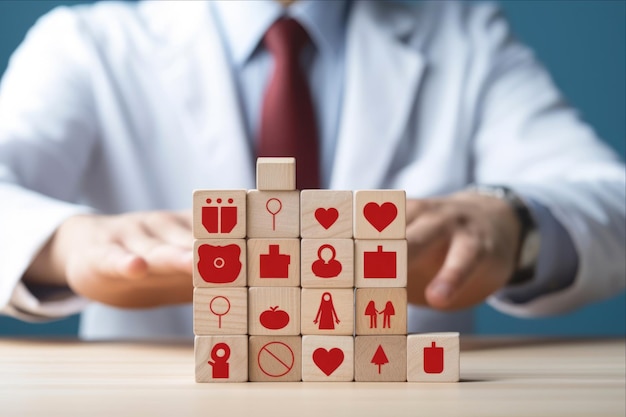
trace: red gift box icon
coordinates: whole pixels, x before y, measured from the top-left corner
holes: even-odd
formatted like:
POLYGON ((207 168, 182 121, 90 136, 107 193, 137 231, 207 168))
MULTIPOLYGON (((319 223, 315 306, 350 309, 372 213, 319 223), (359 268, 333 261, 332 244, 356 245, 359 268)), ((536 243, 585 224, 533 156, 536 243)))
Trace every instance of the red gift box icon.
POLYGON ((431 347, 424 347, 423 352, 424 362, 423 360, 424 368, 424 372, 430 374, 438 374, 443 372, 444 368, 444 349, 441 347, 437 347, 435 341, 431 342, 431 347))
POLYGON ((234 244, 223 246, 215 246, 207 244, 203 244, 198 247, 198 256, 199 254, 198 269, 199 273, 203 280, 210 283, 230 283, 235 281, 239 275, 242 265, 240 259, 241 249, 238 245, 234 244))
POLYGON ((390 251, 389 252, 383 251, 383 246, 378 244, 376 252, 364 252, 364 278, 388 278, 393 279, 397 278, 396 263, 396 252, 390 251))
POLYGON ((260 254, 260 278, 288 278, 289 276, 290 255, 284 254, 280 254, 279 249, 279 245, 269 245, 269 254, 260 254))

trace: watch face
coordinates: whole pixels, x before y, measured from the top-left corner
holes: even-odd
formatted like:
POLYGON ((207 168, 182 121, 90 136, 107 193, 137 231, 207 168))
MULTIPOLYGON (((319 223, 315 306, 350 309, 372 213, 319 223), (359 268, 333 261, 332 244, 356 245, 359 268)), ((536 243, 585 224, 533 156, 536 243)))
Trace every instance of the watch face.
POLYGON ((534 229, 529 232, 524 240, 523 245, 520 252, 520 257, 518 267, 519 269, 524 268, 535 265, 537 261, 539 255, 540 243, 540 236, 538 230, 534 229))

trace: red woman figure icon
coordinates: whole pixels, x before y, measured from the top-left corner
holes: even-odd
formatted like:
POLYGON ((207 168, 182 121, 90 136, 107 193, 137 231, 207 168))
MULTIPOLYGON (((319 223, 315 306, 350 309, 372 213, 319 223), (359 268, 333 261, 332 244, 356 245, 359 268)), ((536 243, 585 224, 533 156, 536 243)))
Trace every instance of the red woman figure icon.
POLYGON ((395 309, 392 302, 391 301, 387 301, 384 310, 381 311, 380 314, 383 314, 383 328, 389 328, 391 327, 390 323, 391 319, 391 316, 395 315, 395 309))
POLYGON ((332 299, 332 295, 328 292, 324 292, 322 295, 319 308, 314 321, 313 322, 314 324, 318 324, 318 329, 323 330, 331 330, 335 329, 335 324, 339 324, 340 322, 335 310, 332 299))
POLYGON ((371 317, 370 318, 370 326, 369 324, 370 329, 374 329, 377 328, 377 316, 379 312, 376 308, 375 304, 373 300, 370 300, 365 309, 364 315, 371 317))

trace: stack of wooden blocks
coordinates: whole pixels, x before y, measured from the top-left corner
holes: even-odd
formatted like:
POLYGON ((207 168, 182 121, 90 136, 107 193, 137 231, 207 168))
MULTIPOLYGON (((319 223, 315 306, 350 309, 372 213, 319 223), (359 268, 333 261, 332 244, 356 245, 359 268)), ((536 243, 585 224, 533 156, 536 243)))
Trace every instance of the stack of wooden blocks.
POLYGON ((456 382, 459 378, 459 333, 439 333, 407 335, 407 242, 405 238, 405 192, 400 190, 333 191, 327 190, 296 190, 294 158, 260 158, 257 162, 257 190, 196 190, 193 197, 194 269, 194 317, 196 382, 293 381, 433 381, 456 382))

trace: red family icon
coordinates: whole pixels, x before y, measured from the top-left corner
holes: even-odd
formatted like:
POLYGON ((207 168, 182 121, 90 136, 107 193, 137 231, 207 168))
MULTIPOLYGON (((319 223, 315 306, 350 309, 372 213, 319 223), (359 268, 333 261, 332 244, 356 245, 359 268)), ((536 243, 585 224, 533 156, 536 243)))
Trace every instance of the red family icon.
MULTIPOLYGON (((213 204, 213 200, 209 198, 206 202, 209 206, 202 207, 202 223, 208 233, 230 233, 237 224, 237 206, 220 206, 210 205, 213 204)), ((224 201, 220 198, 216 198, 215 203, 219 205, 224 201)), ((233 204, 234 200, 230 197, 227 201, 228 204, 233 204)))
POLYGON ((328 292, 324 292, 322 295, 319 308, 313 323, 318 325, 318 329, 323 330, 331 330, 335 329, 335 324, 339 324, 340 322, 334 307, 332 299, 332 295, 328 292))
POLYGON ((378 324, 377 319, 378 313, 383 315, 383 328, 391 328, 391 316, 395 315, 395 309, 391 301, 387 301, 385 307, 381 312, 377 309, 374 301, 370 300, 365 309, 364 314, 365 315, 370 317, 370 329, 378 328, 378 324))

